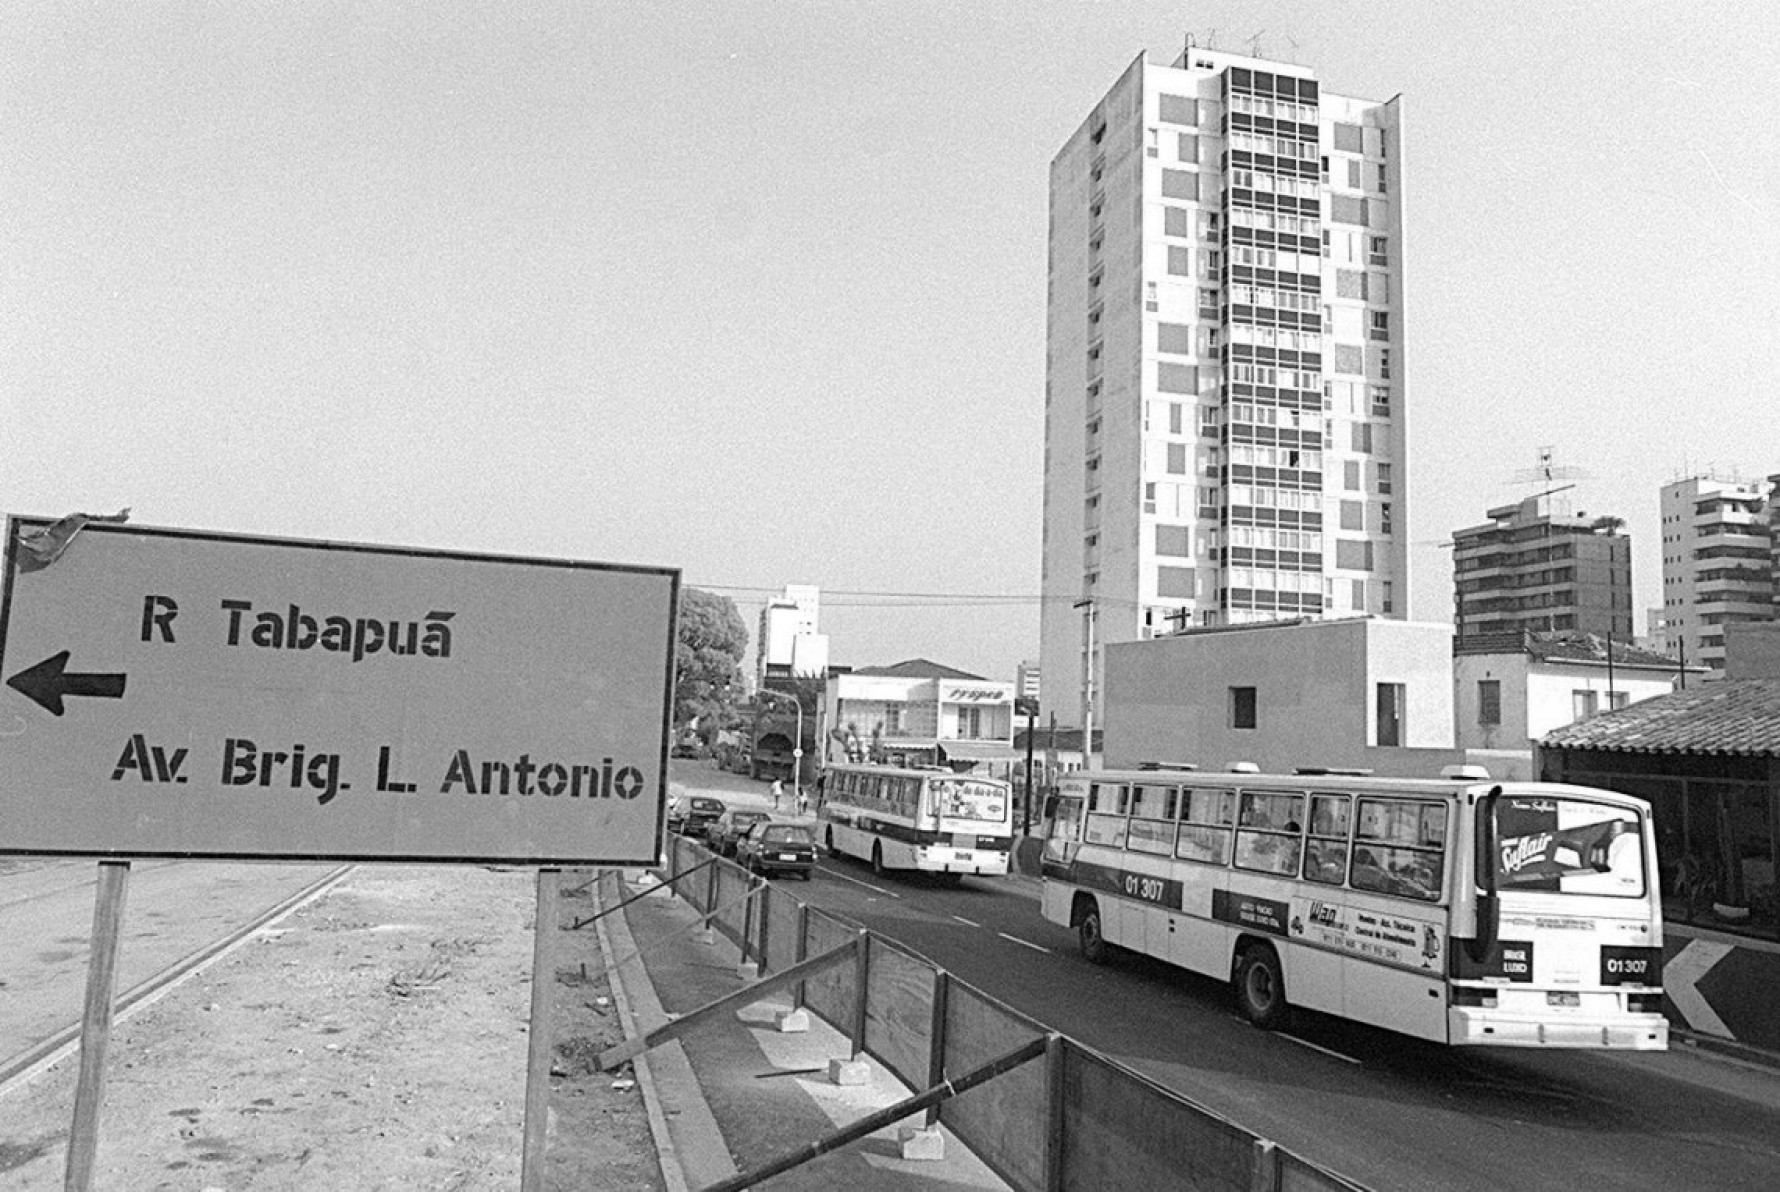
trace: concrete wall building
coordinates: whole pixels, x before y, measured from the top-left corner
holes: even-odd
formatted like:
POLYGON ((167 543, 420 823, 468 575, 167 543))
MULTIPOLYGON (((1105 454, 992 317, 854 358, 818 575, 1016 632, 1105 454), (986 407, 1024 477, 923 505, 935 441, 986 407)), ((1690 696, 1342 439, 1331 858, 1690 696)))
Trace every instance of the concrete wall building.
POLYGON ((1133 61, 1051 163, 1041 652, 1051 708, 1079 721, 1082 688, 1091 675, 1087 620, 1097 646, 1140 640, 1177 629, 1323 616, 1407 617, 1403 105, 1330 94, 1309 68, 1190 47, 1170 65, 1133 61))
POLYGON ((1770 501, 1774 488, 1773 482, 1751 482, 1708 476, 1694 476, 1671 483, 1661 489, 1661 512, 1664 621, 1680 660, 1709 667, 1716 677, 1724 670, 1726 624, 1774 619, 1776 593, 1770 501))
MULTIPOLYGON (((1531 751, 1536 741, 1550 732, 1602 712, 1672 692, 1682 680, 1675 661, 1620 641, 1577 632, 1536 633, 1526 631, 1492 636, 1473 635, 1455 640, 1453 658, 1457 744, 1467 749, 1531 751)), ((1690 677, 1697 683, 1706 668, 1694 667, 1690 677)))
POLYGON ((920 658, 885 667, 865 667, 828 676, 820 714, 823 761, 871 758, 898 765, 946 765, 969 769, 977 763, 997 763, 1001 773, 1013 762, 1014 684, 989 680, 920 658))
POLYGON ((1460 639, 1532 632, 1570 631, 1598 634, 1625 643, 1634 637, 1630 539, 1621 533, 1622 519, 1565 513, 1554 507, 1552 496, 1547 493, 1487 511, 1490 522, 1453 532, 1456 631, 1460 639))
MULTIPOLYGON (((1108 766, 1135 766, 1148 762, 1189 764, 1220 771, 1237 762, 1252 762, 1266 772, 1290 772, 1303 767, 1362 769, 1383 775, 1432 776, 1444 766, 1472 760, 1455 744, 1450 626, 1356 616, 1194 631, 1145 642, 1117 643, 1107 646, 1104 750, 1108 766)), ((1486 760, 1496 777, 1513 776, 1486 760)))

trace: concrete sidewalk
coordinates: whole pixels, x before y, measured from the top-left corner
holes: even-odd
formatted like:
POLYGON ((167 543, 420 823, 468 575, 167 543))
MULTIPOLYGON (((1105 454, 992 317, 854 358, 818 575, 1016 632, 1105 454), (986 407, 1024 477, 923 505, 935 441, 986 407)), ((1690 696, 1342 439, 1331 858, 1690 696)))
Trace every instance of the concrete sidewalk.
MULTIPOLYGON (((781 1033, 775 1024, 778 1012, 791 1009, 788 993, 772 993, 760 1002, 694 1029, 683 1041, 670 1041, 643 1054, 634 1062, 669 1192, 702 1188, 799 1150, 912 1093, 874 1061, 861 1056, 866 1083, 839 1085, 829 1079, 829 1061, 853 1059, 849 1040, 812 1015, 807 1033, 781 1033)), ((600 921, 601 937, 627 1037, 632 1039, 743 987, 738 948, 699 927, 696 911, 663 889, 600 921)), ((766 1188, 872 1192, 915 1189, 1003 1189, 1008 1187, 944 1128, 942 1159, 905 1160, 895 1125, 758 1184, 766 1188)), ((626 897, 657 884, 651 875, 626 883, 626 897)), ((920 1114, 900 1125, 919 1126, 920 1114)))

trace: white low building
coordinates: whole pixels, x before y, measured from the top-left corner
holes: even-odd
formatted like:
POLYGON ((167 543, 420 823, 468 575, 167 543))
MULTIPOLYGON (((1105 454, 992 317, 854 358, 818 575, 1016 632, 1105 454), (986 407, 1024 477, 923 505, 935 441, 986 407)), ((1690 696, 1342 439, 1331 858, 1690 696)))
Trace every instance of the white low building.
POLYGON ((866 758, 902 765, 940 765, 1003 774, 1017 758, 1012 746, 1014 723, 1014 683, 991 680, 918 658, 886 667, 872 667, 828 675, 821 712, 821 754, 824 762, 866 758))

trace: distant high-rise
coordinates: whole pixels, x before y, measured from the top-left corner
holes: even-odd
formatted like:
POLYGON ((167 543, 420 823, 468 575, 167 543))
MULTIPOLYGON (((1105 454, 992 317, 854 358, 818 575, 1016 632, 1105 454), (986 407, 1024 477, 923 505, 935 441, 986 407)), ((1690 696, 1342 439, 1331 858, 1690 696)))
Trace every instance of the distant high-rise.
POLYGON ((1402 105, 1328 94, 1308 68, 1190 47, 1169 67, 1137 59, 1067 142, 1051 164, 1041 650, 1050 703, 1067 716, 1101 646, 1195 626, 1360 613, 1406 617, 1407 553, 1402 105))
POLYGON ((1668 484, 1661 491, 1664 638, 1684 661, 1723 672, 1725 623, 1770 620, 1775 618, 1776 581, 1773 551, 1774 533, 1769 521, 1775 484, 1697 475, 1668 484))
POLYGON ((769 679, 797 675, 822 675, 827 671, 828 637, 818 632, 819 588, 808 585, 787 585, 782 594, 768 598, 761 612, 757 646, 756 687, 767 687, 769 679))
POLYGON ((1629 643, 1634 634, 1630 539, 1622 533, 1623 519, 1557 512, 1548 493, 1487 511, 1491 522, 1453 532, 1456 631, 1459 640, 1509 633, 1573 630, 1629 643))

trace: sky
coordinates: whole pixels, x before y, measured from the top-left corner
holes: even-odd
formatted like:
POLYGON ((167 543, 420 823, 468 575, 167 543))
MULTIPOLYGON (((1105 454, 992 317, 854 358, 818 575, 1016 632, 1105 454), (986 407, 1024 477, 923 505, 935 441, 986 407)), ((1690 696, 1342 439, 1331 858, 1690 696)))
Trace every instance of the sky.
POLYGON ((1681 476, 1780 473, 1779 91, 1780 6, 1739 3, 1037 2, 923 0, 537 3, 16 3, 0 14, 0 512, 48 515, 130 509, 137 524, 677 568, 687 584, 732 596, 752 632, 764 596, 788 583, 818 585, 832 662, 861 667, 923 657, 1000 680, 1038 654, 1048 162, 1137 55, 1168 64, 1186 41, 1310 65, 1330 91, 1406 103, 1405 377, 1412 619, 1451 620, 1450 534, 1535 491, 1541 448, 1566 475, 1573 509, 1627 520, 1638 612, 1660 603, 1659 486, 1681 476))

